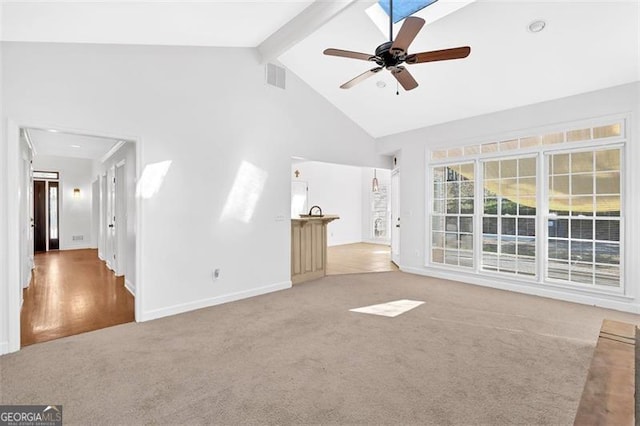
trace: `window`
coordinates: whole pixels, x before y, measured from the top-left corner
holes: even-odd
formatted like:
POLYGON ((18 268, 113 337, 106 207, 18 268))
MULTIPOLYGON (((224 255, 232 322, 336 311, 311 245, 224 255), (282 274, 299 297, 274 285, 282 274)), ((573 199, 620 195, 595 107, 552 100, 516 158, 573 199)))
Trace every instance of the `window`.
POLYGON ((33 177, 34 179, 45 180, 58 180, 59 178, 59 173, 57 172, 36 171, 35 171, 33 173, 33 177))
POLYGON ((519 138, 510 138, 460 147, 448 147, 430 152, 432 184, 429 209, 430 263, 465 268, 484 275, 507 274, 531 282, 589 288, 620 293, 623 288, 624 275, 623 252, 623 145, 625 141, 624 120, 592 126, 582 125, 519 138), (437 164, 454 160, 457 164, 437 164))
POLYGON ((548 156, 549 180, 548 202, 549 212, 547 219, 548 229, 548 255, 547 278, 554 280, 604 286, 620 287, 620 213, 621 209, 620 172, 621 149, 607 149, 603 150, 553 154, 548 156))
POLYGON ((433 195, 432 218, 432 247, 431 256, 432 262, 465 267, 473 267, 473 228, 474 206, 474 177, 475 169, 473 163, 437 167, 433 168, 433 195))
POLYGON ((533 276, 536 272, 536 214, 537 210, 536 193, 536 157, 521 158, 489 161, 483 162, 484 177, 483 182, 484 191, 482 225, 482 269, 490 271, 496 271, 533 276))

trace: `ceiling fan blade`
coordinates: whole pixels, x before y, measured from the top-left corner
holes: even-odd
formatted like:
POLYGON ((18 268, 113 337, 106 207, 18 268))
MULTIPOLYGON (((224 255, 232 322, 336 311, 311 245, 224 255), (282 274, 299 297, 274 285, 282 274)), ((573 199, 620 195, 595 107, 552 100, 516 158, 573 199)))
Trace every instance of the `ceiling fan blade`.
POLYGON ((408 55, 405 61, 406 63, 410 64, 448 60, 466 58, 470 53, 471 49, 469 46, 462 47, 419 53, 408 55))
POLYGON ((339 49, 329 48, 323 51, 325 55, 341 57, 370 61, 377 59, 377 56, 364 53, 343 50, 339 49))
POLYGON ((340 86, 340 88, 344 89, 348 89, 354 86, 372 76, 377 73, 383 69, 382 67, 376 67, 361 74, 349 81, 340 86))
POLYGON ((391 52, 397 52, 399 51, 406 52, 409 46, 413 41, 425 23, 424 19, 416 17, 409 17, 405 19, 405 20, 396 38, 391 47, 391 52))
POLYGON ((418 83, 417 82, 405 67, 400 66, 394 68, 390 70, 392 74, 404 89, 408 91, 418 87, 418 83))

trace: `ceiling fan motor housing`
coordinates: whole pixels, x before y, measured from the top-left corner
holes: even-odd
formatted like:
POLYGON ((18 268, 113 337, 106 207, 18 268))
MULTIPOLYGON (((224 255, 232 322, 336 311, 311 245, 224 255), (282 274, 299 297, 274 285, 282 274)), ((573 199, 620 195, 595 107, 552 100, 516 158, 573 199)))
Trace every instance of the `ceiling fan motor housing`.
POLYGON ((406 55, 404 51, 396 49, 392 52, 391 48, 394 42, 390 41, 382 44, 376 48, 375 55, 376 56, 375 61, 377 64, 386 68, 395 67, 405 61, 406 55))

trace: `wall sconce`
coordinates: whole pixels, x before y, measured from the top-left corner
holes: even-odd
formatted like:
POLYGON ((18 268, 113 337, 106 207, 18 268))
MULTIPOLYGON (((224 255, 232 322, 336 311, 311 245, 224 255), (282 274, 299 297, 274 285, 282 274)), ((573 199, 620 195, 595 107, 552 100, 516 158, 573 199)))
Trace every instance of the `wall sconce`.
POLYGON ((80 189, 78 188, 74 188, 73 192, 73 196, 75 199, 79 199, 80 197, 80 189))

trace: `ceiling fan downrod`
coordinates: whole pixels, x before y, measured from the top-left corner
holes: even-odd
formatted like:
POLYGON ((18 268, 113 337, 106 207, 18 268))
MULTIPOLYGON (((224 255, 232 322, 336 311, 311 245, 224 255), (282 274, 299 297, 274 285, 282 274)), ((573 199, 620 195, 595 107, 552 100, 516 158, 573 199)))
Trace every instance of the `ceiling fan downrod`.
POLYGON ((390 18, 389 27, 389 38, 390 42, 393 42, 393 0, 390 0, 390 10, 389 14, 390 18))

